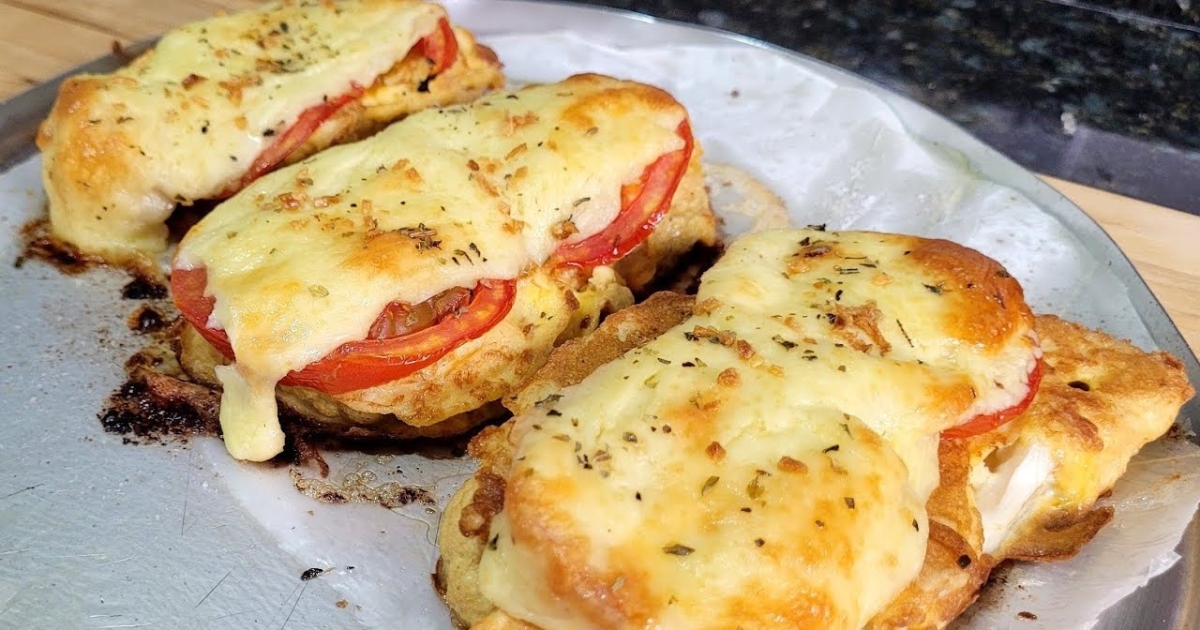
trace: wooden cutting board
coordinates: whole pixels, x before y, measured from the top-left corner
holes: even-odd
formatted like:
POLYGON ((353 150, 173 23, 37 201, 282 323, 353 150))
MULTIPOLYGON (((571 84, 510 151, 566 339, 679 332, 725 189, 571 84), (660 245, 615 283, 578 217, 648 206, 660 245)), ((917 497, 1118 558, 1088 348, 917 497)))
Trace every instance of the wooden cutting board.
MULTIPOLYGON (((58 0, 0 0, 0 99, 7 98, 111 50, 114 41, 126 45, 154 36, 177 24, 206 17, 220 10, 236 10, 260 4, 262 0, 78 0, 69 3, 58 0)), ((1195 216, 1061 180, 1045 179, 1099 222, 1126 253, 1168 311, 1193 349, 1200 350, 1200 217, 1195 216)))

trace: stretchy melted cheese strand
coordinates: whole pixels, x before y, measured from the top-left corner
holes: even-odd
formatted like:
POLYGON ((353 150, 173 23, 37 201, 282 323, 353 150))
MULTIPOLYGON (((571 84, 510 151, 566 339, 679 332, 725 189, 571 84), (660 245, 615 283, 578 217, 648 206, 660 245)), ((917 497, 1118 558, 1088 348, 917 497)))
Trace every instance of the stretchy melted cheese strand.
MULTIPOLYGON (((470 106, 427 111, 414 115, 366 141, 335 148, 263 178, 213 211, 186 236, 174 262, 177 270, 206 270, 207 291, 216 301, 206 326, 225 331, 237 363, 219 373, 227 392, 222 405, 222 422, 277 429, 272 393, 277 382, 348 343, 362 340, 389 303, 418 304, 453 287, 474 287, 482 280, 512 281, 543 263, 563 244, 581 242, 609 226, 622 210, 622 188, 639 181, 659 158, 689 148, 685 110, 668 95, 655 88, 588 74, 557 84, 487 98, 470 106)), ((264 437, 263 446, 229 443, 234 456, 256 459, 269 457, 274 449, 264 437)))
POLYGON ((483 594, 509 615, 549 629, 671 627, 811 627, 858 630, 914 578, 923 562, 927 532, 924 504, 937 482, 937 442, 941 430, 1019 404, 1030 395, 1030 376, 1040 354, 1019 286, 995 263, 971 250, 942 241, 869 233, 828 233, 794 229, 744 237, 704 276, 694 317, 513 420, 514 459, 505 490, 504 509, 494 520, 478 573, 483 594))

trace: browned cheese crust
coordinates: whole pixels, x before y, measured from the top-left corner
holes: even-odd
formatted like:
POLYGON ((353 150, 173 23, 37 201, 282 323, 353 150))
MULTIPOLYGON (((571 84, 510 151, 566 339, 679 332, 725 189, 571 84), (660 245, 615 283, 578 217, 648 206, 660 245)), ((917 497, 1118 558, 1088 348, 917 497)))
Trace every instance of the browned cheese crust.
MULTIPOLYGON (((493 611, 495 607, 479 593, 475 570, 479 563, 493 518, 503 507, 505 476, 510 468, 513 446, 509 438, 511 422, 497 427, 486 428, 470 442, 468 454, 480 462, 479 469, 455 495, 443 514, 438 539, 441 556, 437 568, 439 588, 460 625, 472 625, 493 611)), ((548 362, 524 383, 517 394, 505 400, 505 406, 516 415, 526 411, 561 389, 578 383, 596 369, 634 348, 642 346, 686 319, 692 313, 693 297, 662 291, 634 306, 611 315, 591 334, 566 342, 552 354, 548 362)), ((528 625, 497 614, 493 624, 511 623, 524 625, 494 626, 520 628, 528 625)))
MULTIPOLYGON (((918 577, 866 626, 872 630, 943 629, 974 602, 993 568, 1005 560, 1057 560, 1071 557, 1111 518, 1111 507, 1095 508, 1095 503, 1123 473, 1131 457, 1146 443, 1167 431, 1179 409, 1193 394, 1180 361, 1164 352, 1145 352, 1129 343, 1053 316, 1038 316, 1035 325, 1044 350, 1045 374, 1034 403, 1023 415, 998 430, 968 440, 943 440, 939 449, 941 484, 928 501, 930 529, 926 560, 918 577), (998 554, 985 555, 983 527, 971 481, 972 472, 989 454, 1023 440, 1043 440, 1056 446, 1056 478, 1072 492, 1059 492, 1060 501, 1034 511, 1012 531, 998 554)), ((480 461, 480 468, 451 501, 440 528, 437 584, 459 624, 482 630, 532 630, 536 627, 504 615, 480 594, 475 576, 493 518, 504 506, 505 473, 510 467, 513 448, 507 424, 481 432, 471 443, 470 454, 480 461)), ((688 317, 693 300, 682 296, 660 295, 611 317, 592 335, 563 345, 506 405, 518 415, 560 389, 579 382, 596 368, 645 343, 688 317)))
MULTIPOLYGON (((562 342, 594 330, 604 316, 633 304, 633 292, 665 277, 687 251, 717 243, 716 221, 705 190, 699 147, 695 149, 660 222, 643 242, 617 263, 585 271, 573 266, 524 260, 511 309, 497 325, 411 375, 367 388, 332 395, 301 387, 279 386, 278 397, 290 410, 328 425, 332 431, 409 437, 458 434, 502 411, 494 402, 513 391, 547 360, 552 349, 562 342)), ((564 103, 552 128, 547 124, 546 155, 560 151, 570 139, 562 135, 579 129, 578 138, 588 138, 601 120, 637 120, 645 111, 683 116, 682 107, 667 93, 650 86, 620 82, 596 75, 581 75, 564 81, 557 98, 564 103)), ((373 230, 365 231, 363 246, 320 268, 378 288, 413 281, 415 260, 429 261, 456 246, 446 243, 426 250, 403 230, 373 230)), ((548 187, 573 180, 576 173, 540 172, 522 166, 513 173, 503 173, 499 159, 465 160, 461 168, 468 180, 479 182, 487 203, 461 204, 488 216, 492 201, 502 196, 493 179, 548 187)), ((274 321, 272 291, 284 291, 288 284, 274 281, 247 289, 239 284, 229 300, 237 304, 240 321, 274 321)), ((214 366, 224 362, 197 334, 187 333, 181 341, 181 364, 195 379, 217 387, 214 366)), ((531 110, 515 118, 493 114, 502 108, 477 106, 482 119, 502 126, 531 125, 540 119, 531 110)), ((377 179, 370 182, 391 194, 411 184, 412 175, 376 171, 377 179)), ((320 156, 296 172, 295 182, 276 177, 290 193, 311 184, 306 170, 321 170, 320 156)), ((234 251, 245 231, 230 230, 236 235, 221 239, 216 251, 234 251)), ((513 219, 495 229, 520 231, 537 224, 513 219)), ((435 120, 432 112, 388 129, 388 135, 412 122, 435 120)), ((569 153, 586 170, 589 153, 581 149, 569 153)), ((500 199, 494 216, 512 216, 508 203, 500 199)), ((248 197, 240 196, 216 209, 210 219, 248 197)), ((295 347, 292 341, 282 337, 269 337, 278 348, 295 347)), ((528 149, 524 141, 508 154, 515 161, 528 149)), ((496 238, 510 244, 514 233, 497 234, 496 238)), ((463 228, 472 222, 456 222, 446 230, 463 228)), ((504 103, 524 103, 518 93, 504 103)), ((559 241, 570 237, 550 231, 550 237, 559 241)), ((202 222, 187 238, 192 239, 206 224, 202 222)), ((630 137, 632 146, 644 142, 642 137, 630 137)), ((378 136, 369 142, 379 143, 390 136, 378 136)), ((620 156, 613 152, 611 162, 620 164, 620 156)), ((210 265, 209 290, 214 290, 210 265)), ((257 217, 258 208, 245 213, 257 217)), ((243 366, 248 359, 238 351, 243 366)))
MULTIPOLYGON (((259 76, 219 82, 225 89, 220 99, 199 95, 191 88, 202 83, 216 83, 182 68, 173 82, 165 80, 153 66, 158 50, 151 48, 116 74, 71 76, 65 80, 35 140, 44 157, 43 178, 47 194, 52 233, 66 248, 156 276, 162 274, 157 258, 167 247, 167 220, 176 204, 187 205, 229 193, 230 182, 202 185, 183 168, 197 159, 191 154, 158 155, 155 148, 144 149, 146 135, 172 134, 187 140, 201 131, 184 127, 180 112, 211 111, 212 123, 202 130, 211 137, 217 126, 246 128, 246 115, 239 116, 242 88, 263 82, 259 76), (153 86, 162 83, 161 100, 120 101, 121 90, 138 90, 143 79, 153 86)), ((459 52, 451 67, 431 78, 429 62, 415 49, 364 89, 361 98, 342 107, 284 160, 287 165, 333 145, 360 139, 409 114, 430 107, 465 102, 504 84, 501 64, 492 50, 477 43, 469 31, 455 28, 459 52)), ((256 32, 263 47, 277 46, 286 33, 261 29, 256 32)), ((385 0, 400 7, 417 3, 413 0, 385 0)), ((274 72, 265 58, 257 72, 274 72)))
MULTIPOLYGON (((513 310, 501 323, 480 338, 457 348, 439 361, 406 378, 367 389, 331 396, 308 388, 281 386, 277 397, 289 410, 325 425, 331 432, 357 436, 384 436, 401 438, 454 436, 503 413, 495 401, 512 392, 547 361, 555 345, 593 331, 604 316, 629 306, 633 299, 627 284, 637 289, 672 269, 684 253, 698 246, 712 246, 717 242, 716 223, 703 186, 703 172, 698 157, 694 157, 662 222, 649 238, 615 266, 616 279, 590 282, 572 275, 533 271, 519 282, 513 310), (623 277, 625 271, 637 276, 633 282, 623 277)), ((215 388, 219 386, 212 368, 227 361, 188 326, 181 336, 181 365, 193 378, 215 388)))

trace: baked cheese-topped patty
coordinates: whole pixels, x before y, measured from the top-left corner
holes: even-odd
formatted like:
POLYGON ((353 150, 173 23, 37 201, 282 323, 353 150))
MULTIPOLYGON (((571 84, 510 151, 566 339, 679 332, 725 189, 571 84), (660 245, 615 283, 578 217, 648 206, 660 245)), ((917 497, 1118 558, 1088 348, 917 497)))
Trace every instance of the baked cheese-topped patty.
POLYGON ((494 53, 475 44, 468 32, 452 29, 441 6, 413 0, 294 0, 194 23, 166 33, 153 49, 110 75, 79 75, 66 80, 38 137, 53 233, 70 244, 109 261, 153 268, 154 257, 166 249, 166 219, 177 204, 227 196, 272 167, 342 140, 352 139, 418 109, 470 99, 503 82, 494 53))
POLYGON ((938 433, 1021 408, 1033 394, 1040 353, 1019 285, 999 265, 975 251, 943 241, 864 232, 828 233, 812 229, 765 232, 741 238, 704 276, 692 317, 564 390, 541 399, 511 422, 512 457, 503 477, 502 510, 493 516, 478 568, 478 591, 504 614, 546 629, 655 627, 859 629, 914 579, 924 560, 928 530, 925 503, 937 482, 938 433))
MULTIPOLYGON (((929 519, 929 537, 921 572, 864 627, 871 630, 910 628, 931 630, 947 626, 975 600, 994 566, 1007 559, 1042 560, 1070 557, 1108 521, 1113 509, 1095 502, 1117 480, 1134 452, 1169 428, 1181 405, 1194 394, 1180 361, 1163 352, 1144 352, 1131 344, 1045 314, 1034 319, 1043 352, 1044 377, 1029 409, 997 429, 966 439, 943 439, 939 444, 939 486, 926 503, 929 519)), ((437 537, 441 555, 434 580, 458 621, 482 630, 528 629, 533 626, 496 611, 495 604, 480 593, 478 564, 489 542, 491 521, 503 508, 514 448, 511 422, 483 432, 470 443, 469 452, 481 465, 448 505, 437 537)), ((563 344, 524 389, 505 403, 518 415, 536 410, 552 394, 582 381, 590 372, 663 334, 690 316, 695 301, 689 296, 661 293, 608 319, 594 334, 563 344)))
MULTIPOLYGON (((495 328, 522 299, 521 289, 544 276, 596 278, 650 235, 678 194, 705 208, 696 220, 713 225, 702 190, 697 194, 700 173, 685 109, 665 92, 651 86, 584 74, 559 83, 491 96, 468 106, 422 111, 364 141, 332 149, 263 178, 215 209, 186 235, 173 262, 172 290, 181 310, 206 338, 236 361, 216 369, 224 389, 221 416, 227 444, 235 457, 267 459, 281 448, 274 391, 277 383, 307 386, 335 395, 367 391, 361 402, 371 404, 372 388, 406 377, 495 328)), ((519 312, 559 327, 573 308, 535 309, 525 303, 519 312)), ((538 348, 548 353, 554 339, 538 341, 538 348)))
POLYGON ((1034 323, 1042 346, 1045 376, 1030 407, 1015 419, 992 431, 968 438, 943 440, 940 450, 941 484, 927 505, 932 525, 929 551, 920 576, 866 627, 870 630, 932 629, 945 627, 975 600, 993 568, 1005 560, 1047 561, 1072 557, 1113 517, 1114 507, 1096 504, 1124 473, 1133 456, 1147 443, 1160 437, 1170 428, 1183 404, 1194 395, 1182 362, 1163 351, 1147 352, 1130 343, 1052 315, 1038 315, 1034 323))

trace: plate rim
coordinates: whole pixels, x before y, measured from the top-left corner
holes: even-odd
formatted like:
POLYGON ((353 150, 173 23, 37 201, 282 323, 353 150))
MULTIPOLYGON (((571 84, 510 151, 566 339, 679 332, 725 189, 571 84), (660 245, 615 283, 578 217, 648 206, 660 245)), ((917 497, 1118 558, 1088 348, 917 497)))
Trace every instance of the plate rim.
MULTIPOLYGON (((767 51, 869 92, 882 99, 900 119, 907 132, 929 143, 930 124, 952 137, 953 143, 937 142, 962 154, 980 175, 1023 194, 1058 221, 1115 274, 1130 294, 1130 300, 1154 342, 1183 361, 1192 384, 1200 390, 1200 361, 1129 258, 1097 221, 1043 180, 930 107, 895 92, 877 82, 782 46, 705 25, 666 19, 617 8, 557 0, 443 0, 451 15, 491 5, 505 5, 505 10, 532 11, 551 8, 581 15, 575 17, 599 16, 649 28, 667 28, 704 38, 711 44, 735 44, 767 51), (974 157, 988 154, 991 165, 984 167, 974 157)), ((157 38, 151 38, 96 58, 0 102, 0 177, 37 154, 35 140, 38 125, 52 106, 61 83, 72 74, 110 72, 152 46, 157 38)), ((1200 626, 1200 518, 1194 517, 1176 549, 1182 557, 1173 567, 1105 611, 1095 627, 1104 630, 1130 627, 1145 628, 1145 619, 1137 619, 1138 600, 1160 599, 1174 590, 1178 616, 1171 625, 1154 626, 1163 629, 1180 630, 1200 626)), ((1185 422, 1194 442, 1200 439, 1200 398, 1194 398, 1181 409, 1177 423, 1185 422)), ((477 27, 474 34, 482 41, 501 32, 477 27)))

